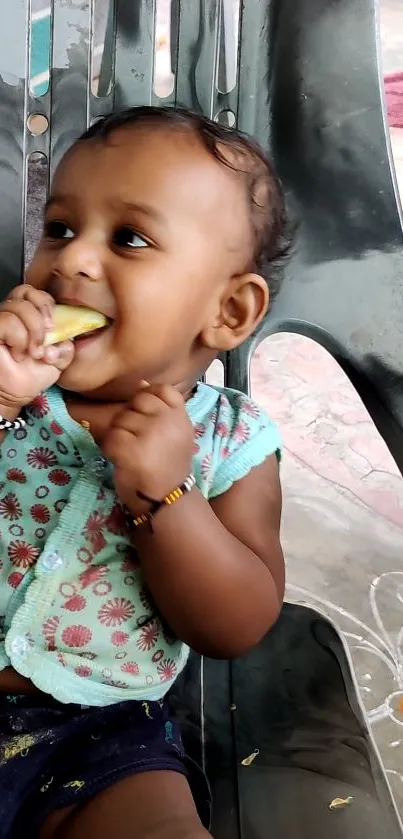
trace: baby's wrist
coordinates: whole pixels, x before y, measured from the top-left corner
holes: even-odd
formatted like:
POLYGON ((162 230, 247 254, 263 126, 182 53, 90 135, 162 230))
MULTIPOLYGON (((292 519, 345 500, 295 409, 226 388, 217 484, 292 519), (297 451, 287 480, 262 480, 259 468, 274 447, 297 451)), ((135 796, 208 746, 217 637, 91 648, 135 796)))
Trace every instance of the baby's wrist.
POLYGON ((137 518, 137 517, 148 513, 150 509, 150 503, 142 500, 137 496, 136 492, 133 492, 132 498, 130 498, 129 502, 125 501, 125 506, 129 512, 130 516, 133 518, 137 518))
POLYGON ((25 423, 21 416, 23 410, 23 406, 13 406, 0 404, 0 444, 7 433, 23 427, 25 423))
POLYGON ((136 529, 145 527, 151 532, 153 532, 153 526, 154 518, 160 514, 164 508, 170 508, 184 496, 192 491, 196 485, 196 481, 194 476, 191 472, 185 479, 166 495, 159 500, 151 498, 140 492, 136 493, 138 502, 139 500, 140 504, 136 504, 132 513, 133 517, 133 524, 136 529))
POLYGON ((23 412, 25 405, 12 405, 8 404, 0 403, 0 417, 5 420, 12 422, 19 418, 23 412))

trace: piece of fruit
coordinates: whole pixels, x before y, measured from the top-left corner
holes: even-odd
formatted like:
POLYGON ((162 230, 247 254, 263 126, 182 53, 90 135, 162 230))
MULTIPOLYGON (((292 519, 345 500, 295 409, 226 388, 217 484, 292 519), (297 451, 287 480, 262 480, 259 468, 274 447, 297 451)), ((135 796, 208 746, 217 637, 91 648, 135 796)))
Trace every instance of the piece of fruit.
POLYGON ((53 313, 53 328, 45 335, 44 345, 47 346, 71 339, 83 334, 97 330, 107 325, 108 321, 107 317, 99 312, 82 307, 74 306, 69 306, 60 304, 55 306, 53 313))

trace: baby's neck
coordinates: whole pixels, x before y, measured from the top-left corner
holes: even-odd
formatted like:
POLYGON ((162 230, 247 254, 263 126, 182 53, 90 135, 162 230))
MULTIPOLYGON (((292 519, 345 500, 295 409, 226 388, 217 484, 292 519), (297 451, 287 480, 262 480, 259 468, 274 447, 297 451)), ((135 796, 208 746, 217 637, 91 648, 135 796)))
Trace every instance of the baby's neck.
POLYGON ((124 409, 125 403, 113 402, 115 403, 105 403, 95 402, 80 398, 73 393, 65 398, 68 413, 73 419, 88 429, 92 435, 96 443, 100 445, 115 416, 124 409))
MULTIPOLYGON (((88 429, 92 435, 96 443, 100 445, 112 422, 115 416, 125 408, 127 403, 123 402, 104 402, 92 401, 86 398, 70 392, 65 393, 65 401, 68 413, 74 420, 88 429)), ((183 395, 186 400, 191 397, 195 390, 195 386, 189 385, 183 395)))

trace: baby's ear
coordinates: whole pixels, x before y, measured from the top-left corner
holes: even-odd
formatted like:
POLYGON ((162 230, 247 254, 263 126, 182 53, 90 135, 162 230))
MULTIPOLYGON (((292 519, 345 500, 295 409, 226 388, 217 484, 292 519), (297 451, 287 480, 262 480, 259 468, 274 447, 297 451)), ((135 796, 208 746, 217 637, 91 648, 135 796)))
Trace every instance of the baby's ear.
POLYGON ((265 280, 257 274, 249 273, 239 276, 233 276, 220 302, 220 309, 215 321, 204 328, 201 333, 200 338, 205 347, 217 351, 229 351, 240 345, 252 334, 267 312, 269 303, 269 292, 265 280))

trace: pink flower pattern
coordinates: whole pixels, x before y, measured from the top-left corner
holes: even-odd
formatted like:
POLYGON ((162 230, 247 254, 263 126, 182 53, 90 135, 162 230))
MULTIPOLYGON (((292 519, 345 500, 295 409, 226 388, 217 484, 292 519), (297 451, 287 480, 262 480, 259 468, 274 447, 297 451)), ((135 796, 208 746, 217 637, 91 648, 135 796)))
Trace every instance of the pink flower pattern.
POLYGON ((118 647, 126 645, 130 637, 128 633, 119 630, 112 633, 111 640, 113 645, 118 647))
POLYGON ((161 681, 172 681, 175 677, 177 673, 177 664, 171 659, 163 659, 157 666, 157 671, 161 681))
POLYGON ((54 434, 58 436, 63 434, 64 433, 63 429, 56 421, 52 421, 50 425, 50 431, 54 434))
POLYGON ((160 631, 159 623, 155 620, 154 620, 142 628, 137 639, 136 643, 138 648, 143 651, 148 651, 154 648, 157 643, 159 637, 160 631))
POLYGON ((244 443, 249 439, 250 435, 250 427, 245 421, 241 420, 236 424, 233 430, 233 439, 240 443, 244 443))
POLYGON ((122 507, 119 503, 113 505, 110 513, 105 520, 105 526, 107 530, 116 535, 124 536, 127 532, 128 526, 128 519, 127 515, 122 507))
POLYGON ((134 662, 125 662, 121 667, 122 672, 128 673, 132 675, 138 675, 140 671, 138 663, 134 662))
POLYGON ((12 481, 21 484, 27 483, 27 477, 25 473, 21 469, 15 468, 11 468, 7 471, 6 476, 8 481, 12 481))
POLYGON ((53 469, 49 474, 49 480, 54 484, 61 486, 66 486, 71 480, 71 478, 67 471, 63 469, 53 469))
POLYGON ((106 526, 105 518, 99 511, 95 511, 88 519, 83 532, 84 537, 90 542, 94 554, 99 553, 107 544, 104 534, 104 530, 106 526))
POLYGON ((257 404, 250 400, 246 398, 243 401, 242 409, 244 413, 256 420, 260 418, 261 413, 260 409, 257 404))
POLYGON ((106 575, 108 571, 108 567, 105 565, 98 566, 96 565, 90 565, 86 570, 79 575, 79 579, 82 589, 85 589, 90 586, 97 582, 101 579, 106 575))
POLYGON ((91 641, 92 635, 92 631, 88 627, 81 625, 71 625, 62 631, 62 639, 67 646, 70 647, 80 648, 86 646, 91 641))
POLYGON ((34 504, 30 509, 30 513, 33 519, 38 523, 43 524, 47 524, 50 520, 50 515, 49 508, 42 504, 34 504))
POLYGON ((35 563, 39 555, 39 549, 32 545, 22 540, 15 540, 10 543, 8 549, 8 555, 13 565, 24 568, 28 568, 35 563))
POLYGON ((37 447, 29 451, 27 455, 27 463, 34 468, 41 470, 44 469, 48 469, 56 465, 57 461, 55 453, 51 449, 43 447, 37 447))
POLYGON ((22 574, 18 572, 13 572, 9 575, 8 580, 8 582, 11 587, 15 589, 17 589, 21 582, 23 578, 23 574, 22 574))
POLYGON ((31 403, 28 407, 28 412, 36 419, 41 419, 45 417, 49 411, 49 404, 46 396, 44 393, 40 393, 31 403))
POLYGON ((10 491, 0 502, 0 516, 7 520, 12 521, 18 520, 22 515, 22 511, 21 506, 15 493, 10 491))
POLYGON ((194 427, 195 439, 199 439, 203 437, 206 431, 206 425, 203 423, 196 423, 194 427))
MULTIPOLYGON (((0 522, 4 548, 0 562, 0 579, 7 584, 10 597, 35 565, 64 510, 74 534, 67 571, 58 571, 54 578, 51 607, 37 626, 34 614, 29 628, 33 645, 54 655, 54 660, 83 679, 96 680, 122 691, 140 681, 147 685, 166 682, 166 690, 178 674, 180 644, 155 614, 155 607, 143 583, 137 555, 133 545, 130 519, 109 484, 100 478, 93 491, 94 504, 69 512, 70 496, 79 482, 83 461, 78 449, 63 426, 52 416, 47 395, 42 393, 29 408, 29 442, 12 442, 10 449, 3 449, 0 488, 0 522)), ((234 403, 221 394, 209 415, 194 423, 194 469, 198 484, 205 493, 214 485, 215 470, 247 441, 267 427, 267 420, 251 400, 236 395, 234 403)), ((43 585, 52 586, 53 575, 42 574, 43 585)))
POLYGON ((215 430, 217 435, 220 437, 225 438, 223 437, 228 437, 229 433, 229 429, 227 423, 221 421, 221 422, 217 423, 215 430))
POLYGON ((47 650, 56 650, 56 633, 58 629, 60 622, 60 618, 57 616, 53 616, 55 617, 50 618, 43 624, 42 631, 44 637, 47 642, 47 650))
POLYGON ((73 594, 70 598, 66 599, 61 607, 71 612, 77 612, 81 611, 86 608, 87 602, 86 598, 81 595, 73 594))
POLYGON ((129 599, 121 597, 116 597, 108 601, 98 610, 98 620, 106 626, 114 627, 128 621, 133 615, 135 610, 135 606, 129 599))
POLYGON ((203 477, 203 478, 207 479, 209 477, 211 466, 212 458, 210 453, 203 458, 201 465, 201 473, 203 477))
POLYGON ((75 668, 75 674, 83 678, 89 678, 92 674, 92 669, 88 666, 83 665, 79 665, 79 666, 75 668))

